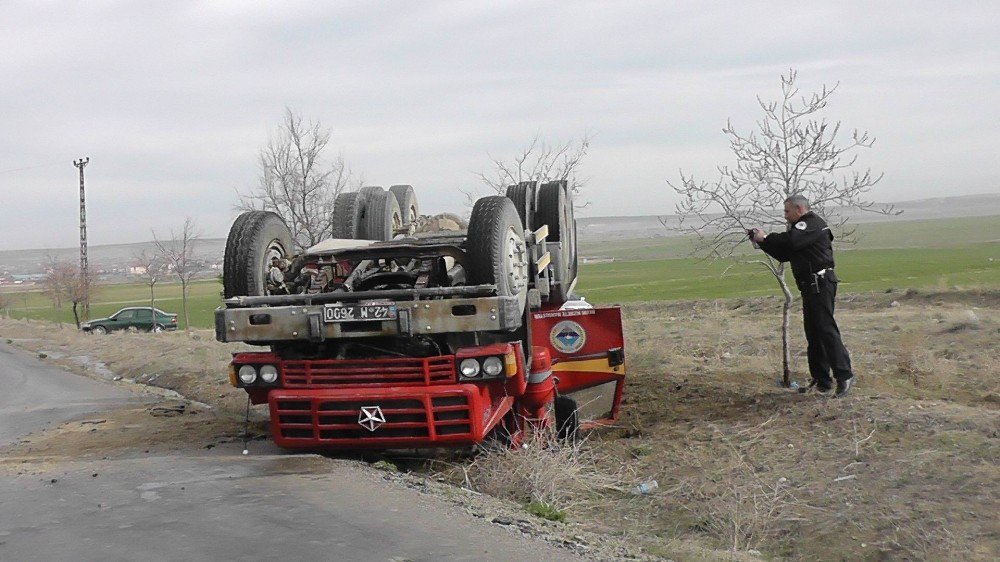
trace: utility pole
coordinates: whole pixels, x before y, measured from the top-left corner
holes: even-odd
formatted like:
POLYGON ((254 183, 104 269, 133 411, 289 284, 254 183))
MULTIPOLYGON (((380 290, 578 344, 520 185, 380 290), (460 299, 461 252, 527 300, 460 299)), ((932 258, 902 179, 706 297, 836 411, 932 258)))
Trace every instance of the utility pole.
POLYGON ((84 318, 89 319, 89 288, 88 261, 87 250, 86 211, 85 198, 84 175, 84 168, 89 162, 89 157, 76 160, 72 163, 79 169, 80 211, 80 274, 85 297, 83 304, 84 318))

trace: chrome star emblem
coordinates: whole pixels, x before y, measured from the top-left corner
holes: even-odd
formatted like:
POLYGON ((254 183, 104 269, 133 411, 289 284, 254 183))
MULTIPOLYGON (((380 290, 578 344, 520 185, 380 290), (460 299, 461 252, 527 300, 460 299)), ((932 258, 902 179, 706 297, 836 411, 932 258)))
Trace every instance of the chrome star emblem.
POLYGON ((372 432, 386 422, 383 412, 379 406, 367 406, 361 408, 358 420, 358 424, 372 432))

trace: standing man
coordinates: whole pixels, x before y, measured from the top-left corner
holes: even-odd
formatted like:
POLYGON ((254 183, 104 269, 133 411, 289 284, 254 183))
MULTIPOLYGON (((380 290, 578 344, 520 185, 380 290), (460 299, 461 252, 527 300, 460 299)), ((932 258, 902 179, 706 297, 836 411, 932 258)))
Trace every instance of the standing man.
POLYGON ((835 396, 844 396, 851 390, 854 378, 849 354, 842 341, 840 332, 834 317, 835 301, 838 279, 834 271, 834 262, 832 245, 833 235, 825 221, 809 210, 809 202, 804 196, 795 194, 784 201, 784 216, 790 226, 786 232, 766 234, 756 227, 748 232, 753 241, 767 254, 781 262, 790 262, 794 278, 802 297, 804 329, 808 344, 807 355, 812 380, 810 386, 821 392, 830 392, 836 383, 835 396))

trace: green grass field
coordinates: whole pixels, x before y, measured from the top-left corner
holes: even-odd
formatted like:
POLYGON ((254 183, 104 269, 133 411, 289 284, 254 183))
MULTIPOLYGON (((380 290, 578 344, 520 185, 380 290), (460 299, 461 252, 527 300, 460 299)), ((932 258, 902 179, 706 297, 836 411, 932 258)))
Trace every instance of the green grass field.
MULTIPOLYGON (((1000 216, 955 219, 897 221, 854 225, 856 243, 849 245, 838 241, 836 248, 838 252, 847 249, 865 250, 899 248, 937 248, 962 247, 972 244, 1000 241, 1000 216)), ((696 246, 690 237, 670 236, 664 231, 664 237, 644 239, 616 239, 597 242, 585 238, 580 244, 581 256, 611 257, 618 261, 642 261, 689 257, 696 246)), ((748 242, 739 248, 748 254, 754 252, 748 242)))
MULTIPOLYGON (((606 263, 581 266, 578 290, 590 301, 596 303, 613 303, 633 301, 698 299, 781 294, 780 290, 772 275, 760 265, 736 265, 723 274, 733 261, 704 261, 688 258, 606 263)), ((1000 288, 1000 242, 967 245, 944 249, 917 249, 913 248, 841 251, 837 255, 837 267, 841 292, 864 292, 894 289, 1000 288)), ((790 270, 786 277, 791 282, 790 270)))
MULTIPOLYGON (((855 246, 837 246, 837 266, 841 292, 880 292, 905 289, 1000 288, 1000 217, 897 222, 859 226, 859 241, 855 246)), ((614 256, 615 263, 581 264, 578 290, 590 301, 598 304, 637 301, 705 299, 779 294, 778 285, 770 274, 759 265, 733 265, 732 261, 704 261, 686 257, 692 246, 691 240, 676 238, 621 240, 597 245, 591 242, 580 250, 585 255, 614 256)), ((96 290, 91 309, 91 318, 107 316, 122 307, 149 305, 149 288, 142 284, 103 285, 96 290)), ((73 323, 70 305, 55 308, 50 300, 39 292, 9 292, 10 316, 73 323)), ((188 306, 192 327, 208 328, 213 326, 213 311, 220 303, 221 284, 215 279, 191 283, 188 306)), ((161 284, 156 286, 157 308, 181 314, 180 284, 161 284)))
MULTIPOLYGON (((149 286, 144 284, 116 284, 99 286, 95 291, 91 306, 91 318, 105 317, 126 306, 149 306, 149 286)), ((28 291, 6 294, 13 306, 10 312, 12 317, 38 319, 69 323, 73 322, 72 305, 64 303, 61 308, 55 308, 49 298, 37 291, 28 291)), ((221 283, 215 280, 194 281, 189 285, 188 310, 192 327, 208 328, 214 326, 213 311, 221 302, 221 283)), ((180 283, 158 283, 155 288, 157 308, 178 314, 179 325, 183 327, 184 320, 182 310, 180 283)))

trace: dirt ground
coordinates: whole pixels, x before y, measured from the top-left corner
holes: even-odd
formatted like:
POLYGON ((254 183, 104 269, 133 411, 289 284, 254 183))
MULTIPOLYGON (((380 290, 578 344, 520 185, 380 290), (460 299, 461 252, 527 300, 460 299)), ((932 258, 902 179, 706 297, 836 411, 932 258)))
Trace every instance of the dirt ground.
MULTIPOLYGON (((583 444, 559 455, 537 449, 523 455, 424 461, 408 466, 433 480, 446 479, 522 503, 531 499, 516 482, 498 486, 495 476, 508 462, 539 463, 529 467, 544 478, 532 483, 574 526, 642 548, 646 554, 677 560, 758 559, 887 560, 993 560, 1000 549, 1000 465, 1000 358, 1000 292, 952 292, 845 295, 838 302, 838 318, 858 376, 856 391, 846 400, 788 392, 774 384, 780 373, 779 299, 640 303, 625 306, 628 365, 626 400, 618 426, 589 434, 583 444), (632 492, 635 484, 657 480, 658 487, 647 495, 632 492)), ((0 320, 0 338, 45 355, 50 361, 122 384, 149 384, 167 391, 159 404, 76 422, 30 437, 4 450, 5 459, 36 462, 197 445, 207 447, 242 439, 245 395, 227 384, 226 365, 236 347, 216 343, 210 332, 94 337, 41 322, 0 320)), ((798 308, 792 322, 793 367, 800 383, 808 379, 798 308)), ((265 438, 264 410, 257 406, 251 431, 256 438, 265 438)))

